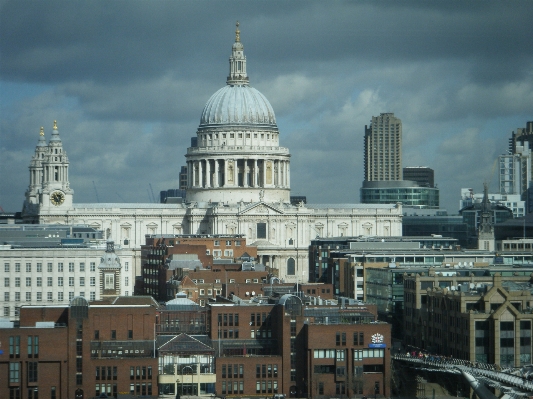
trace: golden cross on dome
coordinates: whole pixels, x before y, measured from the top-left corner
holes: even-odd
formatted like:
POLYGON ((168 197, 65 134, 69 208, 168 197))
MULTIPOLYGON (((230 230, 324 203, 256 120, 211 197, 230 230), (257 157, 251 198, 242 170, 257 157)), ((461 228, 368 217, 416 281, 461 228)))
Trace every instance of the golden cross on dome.
POLYGON ((238 21, 236 23, 236 29, 235 34, 236 32, 236 37, 235 41, 238 42, 240 42, 240 34, 239 25, 240 25, 238 21))
POLYGON ((45 132, 44 134, 44 127, 40 127, 40 136, 44 136, 45 132))
POLYGON ((57 122, 58 121, 54 120, 53 129, 56 130, 57 130, 57 122))

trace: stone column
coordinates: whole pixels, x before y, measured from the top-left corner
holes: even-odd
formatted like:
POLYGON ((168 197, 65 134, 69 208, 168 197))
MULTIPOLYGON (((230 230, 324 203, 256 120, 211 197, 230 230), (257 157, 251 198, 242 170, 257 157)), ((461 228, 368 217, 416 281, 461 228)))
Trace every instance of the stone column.
POLYGON ((248 159, 244 159, 243 162, 244 162, 243 173, 243 187, 249 187, 248 182, 248 174, 249 172, 248 159))
POLYGON ((211 187, 210 170, 210 160, 208 159, 206 159, 206 172, 205 187, 207 188, 211 187))
POLYGON ((281 185, 281 164, 280 160, 278 160, 276 161, 277 169, 277 186, 280 187, 281 185))
POLYGON ((214 159, 214 168, 213 183, 213 187, 217 188, 219 185, 219 161, 218 159, 214 159))
POLYGON ((203 167, 202 162, 204 162, 200 160, 199 162, 198 160, 198 173, 199 177, 198 181, 199 183, 199 187, 203 188, 203 167))
POLYGON ((258 180, 257 159, 254 159, 253 170, 253 175, 252 182, 251 182, 253 187, 258 187, 258 180))
POLYGON ((263 159, 262 164, 262 187, 266 187, 266 172, 267 160, 265 159, 263 159))
POLYGON ((195 162, 193 161, 191 161, 191 176, 192 178, 191 183, 191 187, 195 187, 196 185, 196 177, 195 162))
POLYGON ((290 161, 286 161, 287 180, 287 187, 290 187, 290 161))

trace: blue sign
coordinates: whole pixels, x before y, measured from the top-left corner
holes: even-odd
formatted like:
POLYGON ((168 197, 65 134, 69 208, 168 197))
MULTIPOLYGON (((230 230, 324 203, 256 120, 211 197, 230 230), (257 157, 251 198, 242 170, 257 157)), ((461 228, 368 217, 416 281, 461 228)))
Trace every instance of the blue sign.
POLYGON ((370 348, 385 348, 386 346, 386 344, 384 343, 371 343, 367 346, 370 348))
POLYGON ((3 355, 4 353, 4 351, 2 350, 0 350, 0 355, 3 355))

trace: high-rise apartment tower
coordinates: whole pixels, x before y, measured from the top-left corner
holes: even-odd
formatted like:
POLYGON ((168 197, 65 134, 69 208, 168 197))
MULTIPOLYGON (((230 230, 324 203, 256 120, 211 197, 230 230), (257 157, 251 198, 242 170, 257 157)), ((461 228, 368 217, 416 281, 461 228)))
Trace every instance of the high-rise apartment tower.
POLYGON ((365 173, 365 181, 388 181, 403 180, 402 165, 402 124, 400 119, 395 117, 393 113, 382 113, 377 117, 372 117, 370 126, 365 126, 365 155, 364 159, 365 173))

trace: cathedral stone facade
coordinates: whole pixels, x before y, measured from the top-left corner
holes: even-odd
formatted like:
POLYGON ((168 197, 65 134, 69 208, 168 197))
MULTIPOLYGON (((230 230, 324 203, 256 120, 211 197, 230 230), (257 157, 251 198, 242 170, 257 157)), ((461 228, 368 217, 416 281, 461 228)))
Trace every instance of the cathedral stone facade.
POLYGON ((203 110, 196 137, 186 155, 188 177, 186 202, 182 204, 102 203, 83 204, 73 202, 74 193, 70 186, 68 174, 69 161, 62 145, 57 125, 54 121, 51 139, 46 144, 43 128, 30 167, 30 184, 26 193, 23 216, 27 222, 85 224, 102 230, 120 246, 135 250, 136 273, 140 274, 140 246, 144 243, 146 234, 244 234, 248 245, 257 245, 260 262, 276 270, 279 277, 289 282, 307 281, 309 241, 315 237, 354 236, 401 236, 402 205, 333 204, 319 205, 300 204, 295 206, 290 204, 290 154, 288 148, 280 146, 279 133, 273 109, 266 97, 249 85, 243 46, 238 27, 230 58, 230 70, 226 85, 211 96, 203 110))

